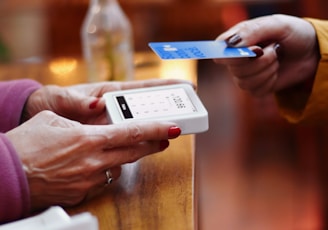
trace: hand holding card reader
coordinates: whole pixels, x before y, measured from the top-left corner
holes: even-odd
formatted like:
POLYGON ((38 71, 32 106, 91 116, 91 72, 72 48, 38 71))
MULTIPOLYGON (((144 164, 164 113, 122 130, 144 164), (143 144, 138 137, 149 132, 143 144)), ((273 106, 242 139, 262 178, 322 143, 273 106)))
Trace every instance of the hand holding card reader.
POLYGON ((176 123, 181 130, 181 134, 188 134, 204 132, 208 130, 208 115, 207 111, 200 100, 192 86, 188 84, 175 84, 171 85, 159 86, 109 92, 103 95, 106 101, 106 107, 109 120, 114 124, 115 124, 140 120, 165 121, 170 121, 176 123))

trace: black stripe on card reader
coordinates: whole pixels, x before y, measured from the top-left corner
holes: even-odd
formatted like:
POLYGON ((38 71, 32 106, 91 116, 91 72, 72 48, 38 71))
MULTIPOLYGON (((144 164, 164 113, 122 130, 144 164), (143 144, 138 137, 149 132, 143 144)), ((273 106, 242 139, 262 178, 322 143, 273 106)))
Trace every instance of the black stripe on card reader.
POLYGON ((117 100, 121 110, 125 119, 129 119, 133 118, 132 114, 129 108, 128 104, 127 104, 125 99, 124 96, 117 96, 116 98, 117 100))

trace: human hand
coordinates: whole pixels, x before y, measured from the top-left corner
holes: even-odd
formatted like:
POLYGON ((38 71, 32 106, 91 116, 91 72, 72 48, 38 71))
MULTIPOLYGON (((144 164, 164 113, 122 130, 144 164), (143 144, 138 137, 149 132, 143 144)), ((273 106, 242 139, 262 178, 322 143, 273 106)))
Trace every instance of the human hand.
POLYGON ((50 111, 43 111, 18 127, 6 133, 6 135, 12 143, 20 158, 29 183, 32 209, 36 210, 53 205, 71 206, 77 204, 96 191, 102 190, 106 182, 106 170, 110 168, 114 179, 119 177, 122 164, 133 162, 147 155, 164 150, 169 144, 168 139, 179 137, 181 130, 172 122, 136 122, 127 124, 111 125, 86 125, 61 117, 50 111))
POLYGON ((233 76, 234 80, 239 87, 255 95, 260 96, 291 87, 306 81, 312 81, 315 75, 320 56, 317 42, 316 33, 312 25, 305 20, 296 17, 284 15, 269 15, 241 22, 219 36, 217 40, 225 40, 229 46, 239 47, 244 46, 250 47, 257 54, 256 58, 231 59, 215 60, 216 63, 227 65, 233 76))
POLYGON ((105 82, 75 85, 66 87, 62 87, 53 85, 45 86, 34 92, 28 99, 23 112, 23 121, 26 121, 38 113, 44 110, 49 110, 54 112, 61 116, 65 117, 72 120, 78 121, 84 124, 107 124, 108 122, 105 112, 105 102, 102 98, 102 95, 107 92, 134 88, 149 87, 159 85, 173 84, 185 82, 186 84, 187 81, 171 79, 164 80, 162 79, 154 79, 152 80, 121 82, 105 82))

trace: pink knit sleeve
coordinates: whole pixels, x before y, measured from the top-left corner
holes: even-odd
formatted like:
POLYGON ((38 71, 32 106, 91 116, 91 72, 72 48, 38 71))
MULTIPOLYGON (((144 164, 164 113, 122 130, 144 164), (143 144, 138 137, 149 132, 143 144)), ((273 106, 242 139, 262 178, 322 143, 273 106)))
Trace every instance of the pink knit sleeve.
POLYGON ((37 89, 41 87, 39 83, 35 81, 27 79, 20 80, 8 81, 0 82, 0 132, 5 132, 18 126, 20 122, 21 114, 23 110, 26 101, 30 94, 37 89))
POLYGON ((21 218, 25 216, 29 213, 30 207, 29 189, 27 179, 23 170, 20 160, 13 147, 7 138, 4 134, 0 134, 0 222, 3 223, 16 220, 21 218))
POLYGON ((19 158, 11 143, 5 135, 4 133, 18 126, 20 123, 21 114, 27 99, 33 91, 41 87, 39 83, 35 81, 27 79, 22 80, 6 81, 0 83, 0 161, 0 223, 3 223, 19 219, 27 215, 30 209, 30 197, 28 183, 19 158))

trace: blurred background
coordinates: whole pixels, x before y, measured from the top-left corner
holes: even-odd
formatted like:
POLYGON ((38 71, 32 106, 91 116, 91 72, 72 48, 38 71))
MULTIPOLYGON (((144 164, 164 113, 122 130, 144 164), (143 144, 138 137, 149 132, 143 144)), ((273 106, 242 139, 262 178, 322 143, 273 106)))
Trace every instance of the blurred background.
MULTIPOLYGON (((225 68, 214 64, 211 60, 197 62, 198 92, 208 110, 210 119, 210 131, 196 136, 196 188, 198 195, 198 217, 199 229, 205 230, 220 229, 226 230, 253 229, 306 230, 327 229, 327 179, 328 129, 322 126, 314 127, 306 127, 289 124, 279 116, 273 96, 255 98, 239 90, 233 85, 225 68)), ((328 5, 327 0, 161 0, 119 0, 133 27, 135 51, 140 52, 149 52, 148 42, 158 41, 203 40, 215 39, 221 32, 241 20, 274 13, 283 13, 303 17, 328 18, 328 5)), ((7 63, 21 61, 30 61, 35 62, 58 57, 81 57, 80 28, 89 4, 89 0, 0 0, 0 62, 7 63)))
MULTIPOLYGON (((327 17, 325 11, 327 3, 323 0, 224 0, 118 0, 128 16, 133 26, 135 47, 137 51, 148 49, 147 43, 150 41, 181 40, 213 39, 221 32, 228 27, 243 19, 273 13, 286 13, 299 16, 309 16, 323 18, 327 17)), ((26 58, 33 56, 77 56, 81 55, 80 34, 80 27, 88 6, 89 0, 28 0, 24 1, 14 0, 1 0, 0 5, 0 37, 2 54, 12 59, 26 58)))

